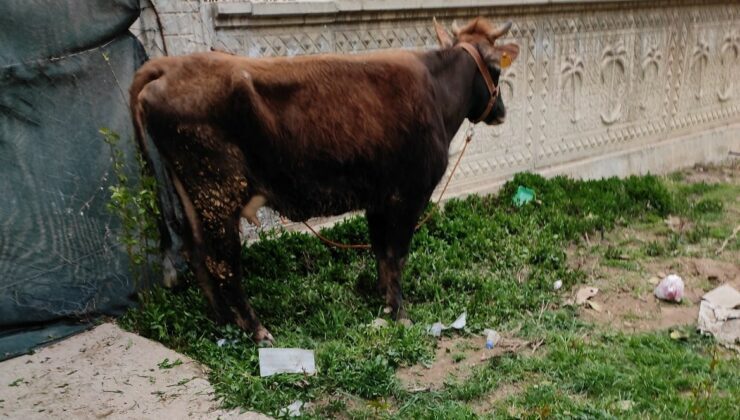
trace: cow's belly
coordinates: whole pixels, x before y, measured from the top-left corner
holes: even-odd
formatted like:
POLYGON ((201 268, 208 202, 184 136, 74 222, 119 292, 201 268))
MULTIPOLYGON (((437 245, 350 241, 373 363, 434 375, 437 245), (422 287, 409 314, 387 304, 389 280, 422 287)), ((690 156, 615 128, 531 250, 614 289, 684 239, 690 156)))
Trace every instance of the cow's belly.
POLYGON ((370 191, 376 190, 376 185, 369 180, 355 179, 345 179, 340 182, 336 180, 330 181, 295 174, 296 182, 285 184, 268 184, 260 183, 262 186, 258 194, 263 194, 267 199, 266 205, 288 218, 295 221, 304 221, 313 217, 325 217, 339 215, 352 211, 365 209, 372 205, 372 199, 370 191), (303 178, 304 182, 296 181, 303 178))

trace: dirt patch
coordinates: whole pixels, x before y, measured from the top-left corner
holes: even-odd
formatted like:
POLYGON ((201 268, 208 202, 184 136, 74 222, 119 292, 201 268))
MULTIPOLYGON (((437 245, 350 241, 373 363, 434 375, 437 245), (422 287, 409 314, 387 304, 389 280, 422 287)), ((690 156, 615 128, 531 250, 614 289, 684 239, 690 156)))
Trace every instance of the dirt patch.
POLYGON ((643 272, 631 272, 610 267, 591 283, 600 289, 599 294, 590 300, 597 302, 600 311, 585 306, 579 311, 584 319, 621 330, 630 332, 662 329, 696 323, 698 315, 701 298, 706 292, 721 284, 727 283, 740 288, 740 264, 703 258, 680 257, 675 259, 658 260, 645 262, 643 272), (654 297, 652 290, 660 279, 668 273, 676 273, 683 278, 685 285, 685 296, 681 303, 663 302, 654 297), (614 287, 615 279, 622 279, 618 286, 614 287))
POLYGON ((717 183, 736 183, 740 182, 740 160, 734 159, 725 164, 715 165, 703 165, 699 164, 682 172, 685 181, 691 183, 699 183, 703 182, 708 184, 717 183))
POLYGON ((180 418, 268 419, 264 415, 248 412, 220 410, 203 367, 191 359, 150 340, 122 330, 117 325, 106 323, 86 332, 41 349, 32 355, 23 356, 0 363, 0 413, 0 417, 31 419, 43 418, 108 419, 131 418, 180 418))
POLYGON ((466 337, 442 338, 438 340, 434 361, 431 365, 426 366, 420 365, 399 369, 396 374, 406 390, 417 392, 442 389, 446 382, 464 380, 472 374, 473 368, 485 362, 491 358, 507 353, 533 351, 542 343, 533 343, 513 337, 503 336, 493 349, 485 349, 485 337, 466 337))

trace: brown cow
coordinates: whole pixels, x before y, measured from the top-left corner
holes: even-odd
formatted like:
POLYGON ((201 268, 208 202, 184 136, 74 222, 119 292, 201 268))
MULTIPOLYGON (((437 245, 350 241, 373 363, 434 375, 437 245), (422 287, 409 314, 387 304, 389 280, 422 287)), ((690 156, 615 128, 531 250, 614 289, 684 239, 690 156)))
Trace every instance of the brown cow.
POLYGON ((189 225, 186 242, 189 265, 220 320, 235 322, 259 343, 273 340, 250 306, 241 285, 242 273, 238 227, 240 214, 252 219, 257 207, 265 204, 295 221, 365 209, 373 250, 377 261, 378 285, 396 319, 406 319, 399 280, 416 223, 447 167, 449 144, 465 118, 490 124, 502 124, 506 112, 497 88, 501 68, 518 56, 517 44, 494 45, 496 39, 508 32, 511 22, 498 29, 480 17, 460 29, 453 25, 453 38, 435 21, 435 29, 442 49, 424 52, 414 51, 382 52, 348 56, 338 55, 254 59, 213 52, 150 60, 137 73, 129 94, 139 144, 146 155, 143 139, 145 127, 166 164, 189 225))

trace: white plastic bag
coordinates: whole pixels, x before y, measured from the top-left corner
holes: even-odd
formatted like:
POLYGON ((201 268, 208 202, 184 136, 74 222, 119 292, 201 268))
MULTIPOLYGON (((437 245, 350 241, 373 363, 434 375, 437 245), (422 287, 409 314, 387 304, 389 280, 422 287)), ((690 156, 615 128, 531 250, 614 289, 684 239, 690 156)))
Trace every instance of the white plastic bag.
POLYGON ((681 301, 684 295, 684 282, 678 275, 670 274, 663 279, 654 290, 654 293, 657 298, 666 301, 682 302, 681 301))

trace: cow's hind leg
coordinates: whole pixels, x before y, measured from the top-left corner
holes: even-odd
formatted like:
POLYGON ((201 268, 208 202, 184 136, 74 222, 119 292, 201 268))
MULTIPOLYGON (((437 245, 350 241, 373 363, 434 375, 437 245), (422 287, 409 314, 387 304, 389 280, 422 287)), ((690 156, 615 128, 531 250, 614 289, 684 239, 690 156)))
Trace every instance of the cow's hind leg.
POLYGON ((274 338, 262 325, 248 301, 241 285, 242 271, 240 256, 241 250, 238 231, 239 212, 219 217, 205 208, 200 208, 191 200, 190 195, 178 178, 173 175, 173 182, 191 230, 190 265, 199 284, 220 322, 234 321, 241 329, 251 333, 254 341, 259 344, 271 344, 274 338))
POLYGON ((403 305, 403 296, 400 282, 402 275, 403 268, 405 264, 419 211, 406 209, 393 209, 388 211, 378 212, 368 212, 367 216, 373 251, 376 257, 378 281, 378 287, 384 297, 394 319, 408 323, 408 317, 403 305))
POLYGON ((252 333, 253 340, 259 344, 272 344, 274 340, 268 330, 262 325, 250 304, 242 286, 241 247, 239 237, 239 214, 235 213, 223 221, 225 230, 213 230, 205 229, 204 234, 207 252, 205 263, 209 274, 216 284, 217 291, 231 315, 231 319, 242 329, 252 333))

